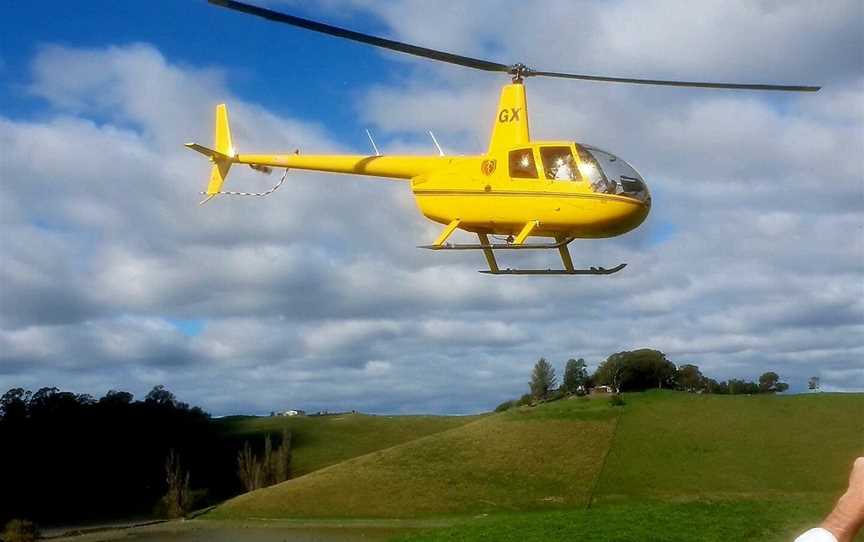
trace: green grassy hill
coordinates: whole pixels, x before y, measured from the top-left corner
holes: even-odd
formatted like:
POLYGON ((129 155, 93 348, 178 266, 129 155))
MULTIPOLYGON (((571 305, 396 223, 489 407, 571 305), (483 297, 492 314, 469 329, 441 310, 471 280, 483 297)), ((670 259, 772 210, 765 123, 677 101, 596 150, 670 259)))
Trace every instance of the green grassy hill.
POLYGON ((460 426, 478 420, 483 416, 375 416, 351 413, 323 416, 273 417, 230 417, 219 421, 222 430, 229 439, 248 440, 259 446, 266 434, 270 434, 277 440, 285 427, 292 433, 292 469, 294 478, 345 460, 460 426))
MULTIPOLYGON (((417 536, 422 540, 480 539, 523 540, 567 539, 604 540, 613 532, 617 540, 782 540, 821 516, 845 486, 852 459, 864 452, 864 395, 825 394, 802 396, 708 396, 669 392, 628 393, 625 407, 611 407, 605 399, 570 399, 478 418, 462 425, 338 463, 284 483, 231 499, 207 516, 214 518, 413 518, 436 516, 463 517, 459 526, 417 536), (685 529, 668 518, 692 518, 696 530, 685 529)), ((350 438, 346 432, 331 438, 350 438)))
POLYGON ((617 413, 600 401, 567 401, 536 408, 515 409, 499 415, 489 416, 457 428, 350 460, 279 485, 242 495, 224 504, 213 515, 217 517, 413 517, 452 513, 470 513, 535 508, 583 506, 599 473, 617 422, 617 413))

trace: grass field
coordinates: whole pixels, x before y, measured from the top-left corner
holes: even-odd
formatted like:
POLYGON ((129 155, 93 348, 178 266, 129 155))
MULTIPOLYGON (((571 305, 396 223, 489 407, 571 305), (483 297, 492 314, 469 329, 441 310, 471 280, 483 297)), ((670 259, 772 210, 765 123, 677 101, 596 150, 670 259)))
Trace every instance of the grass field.
POLYGON ((648 392, 631 396, 598 486, 598 499, 733 497, 774 496, 815 493, 824 494, 836 493, 847 481, 852 460, 864 452, 864 395, 822 394, 791 396, 723 396, 648 392))
POLYGON ((395 538, 401 542, 494 541, 505 542, 546 542, 554 540, 588 542, 790 542, 805 529, 818 523, 826 509, 826 503, 798 498, 775 501, 732 501, 676 503, 662 502, 636 502, 602 506, 590 509, 504 514, 480 518, 447 528, 422 531, 395 538))
POLYGON ((227 436, 241 440, 250 440, 260 443, 268 432, 278 439, 283 429, 288 428, 292 434, 292 470, 295 477, 362 455, 417 439, 421 437, 458 427, 481 418, 483 416, 374 416, 359 414, 342 414, 324 416, 272 417, 229 417, 218 422, 227 436))
MULTIPOLYGON (((610 407, 605 399, 570 399, 473 419, 464 419, 448 428, 445 421, 413 441, 406 433, 392 439, 403 442, 337 463, 338 453, 313 450, 329 439, 351 438, 350 432, 312 431, 323 439, 307 443, 311 458, 305 465, 331 465, 282 484, 236 497, 205 516, 213 519, 278 518, 453 518, 455 525, 408 536, 410 540, 785 540, 821 517, 845 485, 852 459, 864 452, 864 395, 825 394, 802 396, 709 396, 667 392, 627 394, 625 407, 610 407)), ((373 442, 357 445, 331 442, 337 448, 348 446, 354 453, 373 442)))

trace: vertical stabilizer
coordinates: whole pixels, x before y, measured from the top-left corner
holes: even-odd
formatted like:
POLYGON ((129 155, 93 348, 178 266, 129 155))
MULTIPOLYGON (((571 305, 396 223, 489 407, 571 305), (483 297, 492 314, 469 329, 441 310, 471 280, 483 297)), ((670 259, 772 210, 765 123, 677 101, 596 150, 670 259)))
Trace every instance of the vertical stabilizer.
POLYGON ((211 157, 214 163, 206 192, 208 196, 216 195, 220 190, 228 174, 231 164, 231 159, 235 154, 232 142, 228 118, 227 108, 225 104, 219 104, 216 108, 216 114, 214 136, 214 146, 216 152, 230 159, 226 160, 217 156, 211 157))
POLYGON ((216 113, 214 137, 214 146, 215 150, 229 157, 234 157, 234 152, 228 119, 227 105, 223 104, 219 104, 216 108, 216 113))
POLYGON ((506 85, 502 89, 498 107, 496 111, 496 115, 488 151, 490 153, 522 144, 526 144, 530 141, 527 104, 524 85, 520 82, 506 85))

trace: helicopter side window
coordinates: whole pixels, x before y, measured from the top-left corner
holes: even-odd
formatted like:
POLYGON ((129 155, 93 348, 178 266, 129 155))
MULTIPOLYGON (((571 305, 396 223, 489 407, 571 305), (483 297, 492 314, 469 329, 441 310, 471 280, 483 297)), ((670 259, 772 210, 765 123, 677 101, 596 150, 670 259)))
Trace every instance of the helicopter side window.
POLYGON ((571 149, 565 146, 541 147, 540 152, 546 177, 547 179, 572 181, 581 179, 576 164, 571 149))
POLYGON ((532 149, 520 149, 509 152, 509 162, 510 176, 513 178, 538 178, 537 170, 532 149))

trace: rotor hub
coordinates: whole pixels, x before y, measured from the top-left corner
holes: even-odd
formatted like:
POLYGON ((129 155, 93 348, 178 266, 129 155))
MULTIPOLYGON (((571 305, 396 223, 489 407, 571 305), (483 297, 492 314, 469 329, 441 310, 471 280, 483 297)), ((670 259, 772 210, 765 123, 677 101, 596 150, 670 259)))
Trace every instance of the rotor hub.
POLYGON ((510 66, 507 73, 509 73, 512 77, 512 83, 522 83, 524 78, 532 75, 532 69, 521 63, 517 63, 510 66))

